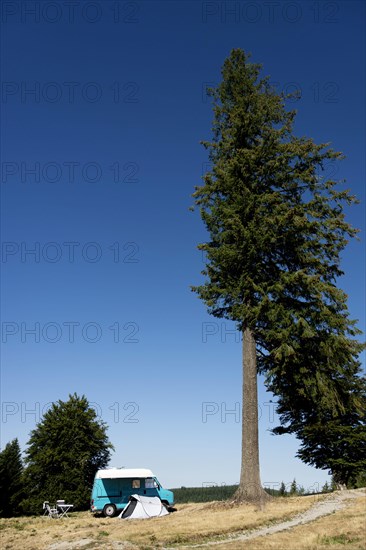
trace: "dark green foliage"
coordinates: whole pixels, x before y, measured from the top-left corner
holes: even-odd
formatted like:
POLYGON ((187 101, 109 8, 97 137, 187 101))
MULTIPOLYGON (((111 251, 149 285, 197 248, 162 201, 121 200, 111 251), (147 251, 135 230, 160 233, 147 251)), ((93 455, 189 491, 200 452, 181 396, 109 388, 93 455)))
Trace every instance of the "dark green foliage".
POLYGON ((97 419, 95 411, 84 396, 80 397, 75 394, 69 396, 69 400, 65 402, 60 400, 47 411, 42 420, 32 432, 26 453, 26 478, 28 493, 28 497, 23 503, 25 512, 40 513, 42 509, 42 501, 54 502, 58 499, 63 499, 73 504, 76 510, 88 509, 90 502, 90 493, 96 471, 108 464, 112 447, 107 438, 105 423, 97 419))
POLYGON ((255 337, 259 372, 265 375, 267 388, 277 396, 281 425, 273 433, 295 433, 302 443, 299 455, 302 460, 319 468, 330 468, 339 480, 355 478, 362 467, 359 444, 365 435, 364 409, 365 395, 358 357, 364 346, 355 339, 361 333, 349 316, 346 294, 338 287, 338 279, 342 274, 339 257, 350 239, 358 232, 345 221, 344 207, 358 202, 340 183, 321 176, 328 163, 341 160, 343 155, 329 147, 328 143, 316 144, 311 138, 294 136, 293 125, 296 113, 285 109, 286 98, 276 93, 268 78, 260 78, 261 65, 249 63, 249 57, 241 50, 233 50, 224 64, 221 84, 209 92, 214 101, 213 141, 204 143, 213 167, 204 177, 204 184, 196 189, 194 197, 209 235, 208 241, 198 246, 206 254, 205 283, 192 288, 206 304, 211 314, 236 321, 240 330, 249 328, 255 337))
POLYGON ((350 488, 356 486, 357 480, 366 469, 366 430, 365 423, 361 424, 356 421, 347 425, 350 419, 340 416, 339 418, 331 420, 325 425, 321 423, 304 427, 300 432, 302 437, 302 443, 298 455, 303 461, 307 463, 323 469, 328 469, 333 472, 335 482, 338 486, 344 485, 350 488))
POLYGON ((279 400, 279 410, 282 416, 282 421, 288 423, 287 427, 278 427, 274 431, 278 433, 293 432, 299 437, 301 444, 298 455, 304 462, 318 468, 330 470, 333 474, 333 482, 337 487, 346 486, 352 487, 357 484, 357 480, 366 470, 366 428, 365 419, 366 403, 365 380, 354 375, 345 369, 340 369, 333 379, 339 374, 338 391, 339 407, 335 408, 330 406, 325 399, 318 401, 302 401, 302 410, 298 406, 292 405, 290 396, 281 396, 279 400))
POLYGON ((205 176, 203 186, 196 188, 194 195, 212 240, 198 246, 205 251, 208 262, 205 272, 209 279, 205 284, 193 288, 205 302, 212 314, 235 320, 242 327, 249 326, 256 334, 258 345, 269 351, 260 364, 265 370, 287 362, 282 360, 290 356, 297 350, 302 339, 314 337, 314 322, 319 324, 331 314, 326 311, 325 303, 334 300, 342 302, 346 296, 331 283, 341 272, 339 268, 339 253, 346 243, 346 235, 353 236, 356 232, 340 216, 340 203, 344 201, 351 203, 355 200, 345 191, 337 192, 333 181, 324 182, 318 176, 325 162, 343 156, 323 144, 317 145, 310 139, 293 137, 292 130, 295 112, 286 112, 283 98, 271 87, 268 78, 259 79, 260 65, 248 63, 248 57, 240 50, 234 50, 223 67, 223 82, 211 94, 215 100, 214 142, 204 142, 214 167, 205 176), (306 319, 306 313, 313 313, 314 319, 306 319))
POLYGON ((16 439, 7 444, 0 454, 0 517, 12 517, 20 514, 20 503, 23 497, 23 487, 22 480, 23 466, 21 458, 21 452, 18 440, 16 439))
POLYGON ((264 489, 266 493, 267 493, 272 496, 281 496, 280 491, 280 490, 269 488, 265 487, 264 489))
POLYGON ((297 482, 296 484, 296 479, 294 479, 291 484, 290 491, 290 495, 292 496, 297 494, 298 493, 297 482))
POLYGON ((358 473, 352 485, 351 484, 351 488, 362 488, 366 487, 366 468, 358 473))
POLYGON ((204 502, 226 500, 232 498, 238 486, 236 485, 222 485, 220 486, 192 487, 182 487, 177 489, 173 489, 175 501, 177 504, 191 502, 204 502))
MULTIPOLYGON (((191 502, 205 502, 227 500, 232 499, 239 485, 220 485, 222 486, 202 487, 184 487, 171 489, 173 490, 175 499, 175 503, 179 504, 191 502)), ((272 496, 278 496, 281 494, 279 490, 265 488, 265 491, 272 496)))
POLYGON ((287 494, 285 483, 282 480, 281 485, 279 491, 280 496, 286 496, 287 494))

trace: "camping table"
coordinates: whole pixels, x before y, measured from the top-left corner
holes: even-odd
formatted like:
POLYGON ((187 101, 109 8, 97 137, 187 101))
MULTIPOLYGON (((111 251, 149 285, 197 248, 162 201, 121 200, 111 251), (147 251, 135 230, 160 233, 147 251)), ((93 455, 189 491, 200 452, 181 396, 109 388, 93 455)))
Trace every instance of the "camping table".
POLYGON ((60 518, 65 517, 63 516, 69 517, 67 512, 70 511, 71 508, 73 508, 73 505, 71 504, 62 503, 64 504, 57 504, 58 509, 59 508, 61 512, 59 516, 60 518))

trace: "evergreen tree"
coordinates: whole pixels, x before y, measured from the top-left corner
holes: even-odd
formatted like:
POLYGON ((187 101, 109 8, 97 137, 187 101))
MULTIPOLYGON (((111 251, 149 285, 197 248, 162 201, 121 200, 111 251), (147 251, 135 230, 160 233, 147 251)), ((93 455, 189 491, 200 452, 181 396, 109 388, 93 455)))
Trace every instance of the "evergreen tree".
POLYGON ((80 397, 75 394, 69 396, 69 400, 64 402, 60 400, 47 411, 41 421, 31 433, 25 460, 27 465, 25 474, 28 492, 28 497, 23 504, 26 511, 38 513, 44 500, 53 501, 63 499, 74 504, 75 509, 88 509, 90 502, 90 493, 96 471, 106 466, 109 462, 112 446, 106 434, 106 424, 97 419, 95 410, 91 408, 85 396, 80 397))
POLYGON ((352 338, 360 333, 348 316, 346 296, 335 284, 340 274, 340 253, 356 232, 344 219, 343 205, 356 202, 347 190, 336 190, 336 182, 319 176, 326 163, 342 158, 342 154, 333 150, 325 143, 315 144, 313 139, 293 135, 294 111, 286 111, 284 97, 277 94, 267 78, 260 78, 261 65, 249 63, 249 57, 241 50, 233 50, 223 66, 221 83, 209 92, 214 102, 213 140, 204 142, 213 168, 204 176, 204 185, 197 187, 193 195, 209 234, 208 241, 198 246, 206 255, 205 283, 192 288, 205 303, 213 316, 234 320, 243 336, 243 381, 242 462, 240 483, 236 497, 240 500, 265 500, 265 494, 261 486, 259 469, 257 398, 257 369, 266 375, 266 383, 276 396, 283 396, 281 415, 290 414, 293 407, 301 413, 302 404, 307 409, 310 400, 322 400, 332 410, 342 410, 342 373, 348 369, 356 377, 359 366, 357 357, 362 347, 352 338))
POLYGON ((366 469, 365 469, 359 473, 356 477, 355 481, 352 487, 353 488, 362 488, 366 487, 366 469))
POLYGON ((290 491, 290 495, 292 496, 296 495, 298 490, 297 489, 296 479, 294 479, 291 484, 290 491))
POLYGON ((21 452, 18 439, 15 439, 7 444, 4 449, 0 454, 0 516, 5 517, 9 517, 19 515, 20 511, 20 505, 23 495, 22 480, 23 466, 21 456, 21 452))
POLYGON ((325 483, 322 488, 322 492, 325 493, 329 493, 331 489, 330 488, 327 481, 326 483, 325 481, 325 483))
POLYGON ((350 488, 355 486, 357 478, 366 470, 366 430, 365 425, 346 425, 347 419, 340 417, 339 419, 331 421, 326 425, 321 424, 308 426, 301 432, 302 442, 298 455, 304 462, 322 469, 329 469, 333 472, 334 480, 338 489, 350 488))
POLYGON ((282 496, 286 496, 287 493, 285 484, 282 480, 281 485, 279 491, 279 495, 282 496))
MULTIPOLYGON (((339 406, 335 407, 330 404, 327 399, 327 393, 316 400, 303 397, 300 410, 298 400, 293 402, 293 396, 282 394, 279 399, 279 409, 283 426, 274 429, 274 433, 295 433, 302 443, 297 456, 306 463, 321 469, 326 469, 331 471, 338 489, 354 486, 359 475, 366 470, 366 402, 365 379, 358 376, 356 370, 342 368, 340 364, 338 369, 328 381, 328 387, 336 383, 339 402, 339 406)), ((338 360, 334 359, 333 366, 337 365, 338 360)))

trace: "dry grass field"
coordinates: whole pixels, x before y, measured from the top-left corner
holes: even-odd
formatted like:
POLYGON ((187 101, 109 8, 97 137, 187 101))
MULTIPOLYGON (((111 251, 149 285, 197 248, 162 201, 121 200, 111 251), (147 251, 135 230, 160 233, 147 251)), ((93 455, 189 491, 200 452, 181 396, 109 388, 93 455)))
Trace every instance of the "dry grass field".
POLYGON ((225 550, 313 550, 325 550, 329 549, 348 550, 366 550, 366 502, 364 497, 352 503, 345 509, 307 524, 299 526, 287 531, 247 541, 239 541, 235 543, 228 543, 224 545, 225 550))
POLYGON ((233 507, 227 503, 219 502, 199 504, 183 504, 178 507, 178 511, 162 518, 154 518, 147 520, 124 521, 117 518, 98 518, 86 512, 72 514, 69 519, 49 519, 45 517, 28 517, 5 519, 1 520, 1 550, 73 550, 78 548, 91 549, 149 549, 173 546, 177 548, 187 545, 203 544, 209 541, 225 541, 217 549, 268 549, 308 550, 336 548, 340 549, 344 547, 350 550, 360 550, 365 548, 365 496, 360 492, 359 496, 351 502, 345 509, 308 524, 296 527, 288 531, 246 541, 229 542, 226 537, 287 520, 308 509, 325 498, 323 495, 300 497, 274 498, 262 511, 251 505, 238 505, 233 507))

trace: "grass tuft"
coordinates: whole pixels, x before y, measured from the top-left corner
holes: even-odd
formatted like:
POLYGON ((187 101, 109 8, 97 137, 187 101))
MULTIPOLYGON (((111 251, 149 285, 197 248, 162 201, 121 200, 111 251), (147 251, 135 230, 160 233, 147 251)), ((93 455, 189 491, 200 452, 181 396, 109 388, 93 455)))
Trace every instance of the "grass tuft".
POLYGON ((353 538, 348 534, 342 533, 342 534, 331 536, 324 536, 320 538, 320 543, 326 545, 332 545, 336 544, 345 545, 351 544, 355 542, 362 540, 358 537, 357 538, 353 538))

